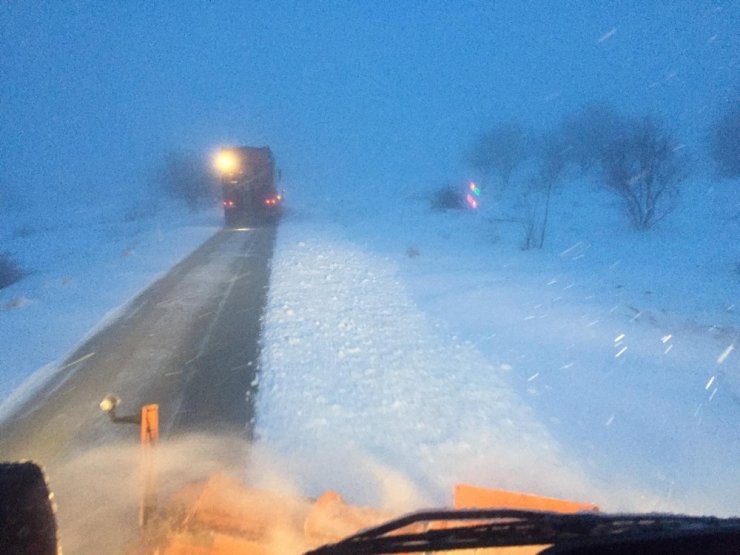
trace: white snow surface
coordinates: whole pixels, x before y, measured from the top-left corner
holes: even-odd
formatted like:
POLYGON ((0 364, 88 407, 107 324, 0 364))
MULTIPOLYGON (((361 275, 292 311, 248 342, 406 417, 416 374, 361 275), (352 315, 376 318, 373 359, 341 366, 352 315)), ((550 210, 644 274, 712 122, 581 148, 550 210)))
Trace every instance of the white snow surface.
POLYGON ((357 491, 357 479, 378 480, 369 468, 354 475, 353 466, 376 468, 378 463, 405 477, 414 498, 393 500, 397 503, 439 499, 451 486, 451 479, 494 482, 503 487, 527 487, 551 493, 579 490, 576 468, 565 465, 557 445, 510 384, 506 372, 483 356, 473 345, 446 336, 408 295, 391 260, 364 251, 319 226, 287 223, 282 230, 264 333, 263 372, 257 409, 259 437, 273 448, 298 456, 298 473, 308 473, 306 487, 331 488, 361 496, 362 501, 375 504, 384 501, 370 487, 357 491), (537 464, 522 465, 521 454, 526 452, 537 464), (557 478, 560 487, 553 489, 544 475, 557 478), (493 467, 486 464, 493 456, 498 463, 493 467))
POLYGON ((307 211, 285 219, 279 231, 265 322, 262 374, 257 407, 257 435, 272 468, 282 468, 293 487, 312 495, 333 487, 355 502, 407 509, 450 503, 453 483, 465 482, 596 502, 605 510, 670 511, 737 515, 740 496, 740 361, 738 357, 740 281, 735 264, 740 258, 740 203, 734 183, 687 190, 681 208, 648 234, 631 231, 611 197, 577 183, 555 196, 545 249, 525 252, 520 249, 520 228, 495 214, 433 213, 418 198, 408 197, 396 208, 380 204, 330 217, 307 211))
MULTIPOLYGON (((402 510, 450 503, 451 485, 461 481, 595 502, 607 510, 663 510, 738 515, 740 494, 740 273, 740 202, 737 183, 695 183, 684 189, 680 208, 648 234, 631 231, 613 198, 587 184, 574 182, 556 192, 544 250, 521 251, 521 228, 491 199, 483 198, 483 212, 430 212, 425 193, 400 193, 392 202, 375 200, 367 191, 342 208, 295 199, 279 228, 266 311, 256 423, 257 444, 249 464, 253 481, 291 487, 311 496, 333 487, 351 501, 402 510)), ((69 220, 5 219, 2 245, 33 273, 0 293, 0 418, 47 379, 85 337, 111 321, 133 298, 219 228, 218 212, 193 215, 174 210, 165 215, 132 219, 88 207, 69 220)))

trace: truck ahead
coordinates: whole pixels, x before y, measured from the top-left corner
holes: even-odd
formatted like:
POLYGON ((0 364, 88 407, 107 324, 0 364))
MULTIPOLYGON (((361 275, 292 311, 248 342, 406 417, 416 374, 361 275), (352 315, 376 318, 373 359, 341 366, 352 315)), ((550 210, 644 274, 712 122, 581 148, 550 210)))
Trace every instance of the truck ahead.
POLYGON ((241 146, 237 147, 222 148, 216 159, 216 164, 221 176, 222 199, 224 210, 225 224, 230 227, 273 221, 281 214, 282 196, 276 189, 276 173, 274 157, 269 147, 257 147, 241 146))

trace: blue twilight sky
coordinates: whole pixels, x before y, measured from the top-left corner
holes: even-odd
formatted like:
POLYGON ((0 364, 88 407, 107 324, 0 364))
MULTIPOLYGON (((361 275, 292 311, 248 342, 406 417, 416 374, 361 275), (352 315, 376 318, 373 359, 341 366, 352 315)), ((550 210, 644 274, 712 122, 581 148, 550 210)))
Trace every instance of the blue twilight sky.
POLYGON ((513 119, 537 128, 555 123, 563 114, 593 101, 604 101, 631 113, 661 112, 689 144, 697 143, 716 113, 736 96, 740 79, 740 3, 729 1, 657 1, 327 2, 317 1, 267 2, 24 1, 0 2, 0 186, 22 190, 36 202, 53 188, 59 197, 135 195, 156 169, 167 149, 208 150, 227 143, 272 145, 288 183, 328 195, 336 188, 354 189, 382 185, 435 183, 466 176, 465 154, 476 134, 497 121, 513 119))

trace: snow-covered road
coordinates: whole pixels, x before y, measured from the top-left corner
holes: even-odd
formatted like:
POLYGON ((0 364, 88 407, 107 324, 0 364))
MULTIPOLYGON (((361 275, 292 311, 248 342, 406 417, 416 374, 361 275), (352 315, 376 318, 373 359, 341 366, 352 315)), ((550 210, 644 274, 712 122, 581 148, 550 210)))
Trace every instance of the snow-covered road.
POLYGON ((222 230, 135 299, 112 321, 80 346, 56 371, 37 381, 38 388, 28 388, 14 397, 15 410, 0 422, 0 460, 33 460, 48 467, 75 457, 82 451, 118 440, 133 441, 130 428, 111 425, 96 405, 104 396, 113 393, 124 399, 121 411, 135 414, 139 407, 151 403, 159 404, 161 434, 164 439, 198 431, 215 434, 238 435, 251 428, 253 416, 252 394, 256 383, 261 314, 264 306, 275 228, 268 227, 238 230, 222 230))

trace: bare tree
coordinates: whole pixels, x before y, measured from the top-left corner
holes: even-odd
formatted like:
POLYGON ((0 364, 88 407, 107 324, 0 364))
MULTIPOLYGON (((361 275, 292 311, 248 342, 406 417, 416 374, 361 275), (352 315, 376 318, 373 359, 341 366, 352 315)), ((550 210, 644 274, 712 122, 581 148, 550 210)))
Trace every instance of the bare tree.
POLYGON ((623 130, 625 126, 625 119, 610 106, 599 104, 592 104, 587 106, 582 110, 565 117, 561 124, 563 140, 568 149, 568 160, 576 164, 583 173, 587 173, 598 166, 604 151, 610 144, 623 130))
POLYGON ((173 151, 166 155, 159 179, 162 189, 171 196, 184 201, 192 212, 197 210, 208 200, 213 198, 216 187, 215 178, 210 170, 204 157, 196 153, 188 151, 173 151))
POLYGON ((614 137, 605 147, 601 156, 601 165, 605 184, 621 198, 635 228, 641 230, 649 229, 671 212, 675 205, 678 193, 678 186, 688 175, 686 159, 680 146, 671 134, 657 120, 650 118, 628 122, 623 132, 614 137))
POLYGON ((468 160, 472 166, 486 177, 494 172, 498 174, 504 188, 508 187, 513 172, 529 155, 528 135, 520 125, 511 122, 501 124, 480 136, 469 155, 468 160))
POLYGON ((443 212, 449 210, 462 210, 466 208, 466 202, 461 189, 451 184, 446 184, 435 189, 431 194, 430 203, 432 210, 439 212, 443 212))
POLYGON ((26 273, 9 253, 5 252, 0 252, 0 289, 7 287, 23 278, 26 274, 26 273))
POLYGON ((553 188, 561 178, 566 167, 569 150, 562 135, 557 132, 550 131, 542 135, 537 142, 537 159, 535 172, 530 181, 529 188, 525 193, 525 216, 523 221, 524 231, 523 249, 542 248, 544 244, 550 208, 550 204, 553 188))
POLYGON ((709 147, 710 153, 720 174, 725 177, 732 178, 740 177, 740 102, 737 102, 729 109, 715 122, 710 131, 709 140, 709 147))

